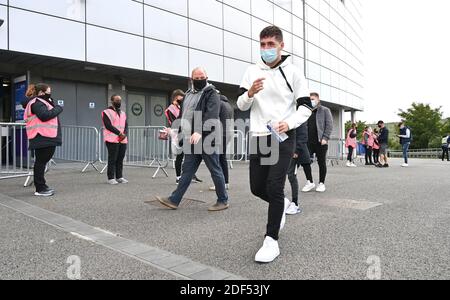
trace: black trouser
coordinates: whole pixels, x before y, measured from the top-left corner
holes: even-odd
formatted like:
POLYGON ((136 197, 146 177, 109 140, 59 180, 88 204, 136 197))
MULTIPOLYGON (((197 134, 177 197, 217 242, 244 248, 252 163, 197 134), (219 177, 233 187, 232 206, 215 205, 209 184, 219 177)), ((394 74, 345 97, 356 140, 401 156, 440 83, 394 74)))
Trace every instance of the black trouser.
POLYGON ((312 183, 314 182, 312 174, 312 171, 311 164, 302 164, 302 167, 303 169, 307 180, 312 183))
POLYGON ((225 179, 225 184, 229 184, 229 172, 227 156, 227 141, 226 137, 224 137, 222 143, 223 141, 222 148, 222 152, 219 156, 219 160, 225 179))
POLYGON ((182 151, 182 153, 176 156, 175 165, 176 174, 177 178, 181 177, 182 170, 182 166, 184 158, 184 154, 182 151))
POLYGON ((296 170, 300 167, 299 158, 293 158, 291 162, 288 171, 288 178, 291 185, 292 193, 292 201, 297 205, 298 205, 299 185, 296 173, 296 170))
MULTIPOLYGON (((176 156, 175 164, 176 176, 178 178, 180 178, 182 174, 182 169, 183 163, 185 156, 184 152, 182 152, 182 153, 176 156)), ((196 178, 196 175, 195 176, 196 178)))
POLYGON ((365 156, 365 161, 366 165, 369 164, 373 164, 372 157, 372 152, 373 148, 369 146, 365 146, 366 151, 365 156))
POLYGON ((374 162, 375 164, 379 164, 379 160, 380 150, 378 149, 373 149, 373 156, 374 162))
POLYGON ((354 148, 351 146, 348 147, 348 153, 349 151, 347 159, 349 162, 353 162, 353 154, 354 148))
POLYGON ((449 156, 449 148, 444 146, 442 148, 443 152, 442 157, 442 161, 446 160, 445 159, 446 156, 448 161, 449 159, 450 161, 449 156))
POLYGON ((41 192, 48 188, 46 184, 45 176, 45 172, 46 166, 53 156, 55 152, 56 148, 54 145, 53 147, 49 147, 35 150, 35 154, 34 175, 34 184, 37 192, 41 192))
POLYGON ((254 195, 269 203, 268 220, 266 236, 273 238, 274 240, 278 240, 281 221, 284 211, 285 196, 284 191, 288 170, 294 153, 295 143, 295 131, 288 132, 289 139, 279 145, 279 152, 278 159, 271 163, 267 163, 267 157, 271 155, 276 156, 276 151, 271 147, 272 151, 268 154, 260 150, 279 142, 272 140, 272 136, 253 138, 251 142, 250 169, 250 180, 251 190, 254 195))
POLYGON ((108 151, 108 168, 107 172, 108 180, 119 179, 123 178, 123 161, 125 157, 127 149, 127 144, 111 143, 106 143, 108 151))
POLYGON ((319 166, 320 182, 318 183, 322 183, 325 184, 325 182, 327 174, 327 168, 326 161, 327 159, 328 145, 322 145, 319 143, 315 143, 317 144, 310 144, 308 145, 310 152, 311 155, 316 154, 319 166))

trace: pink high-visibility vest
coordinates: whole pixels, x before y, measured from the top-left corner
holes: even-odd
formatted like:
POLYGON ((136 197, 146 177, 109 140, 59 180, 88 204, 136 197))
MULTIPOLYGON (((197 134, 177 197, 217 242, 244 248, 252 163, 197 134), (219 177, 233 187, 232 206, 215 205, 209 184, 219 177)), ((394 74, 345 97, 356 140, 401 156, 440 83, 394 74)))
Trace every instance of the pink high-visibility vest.
POLYGON ((373 149, 375 150, 379 150, 380 148, 380 146, 377 140, 378 136, 377 138, 374 134, 374 140, 373 149))
MULTIPOLYGON (((125 112, 121 112, 120 115, 115 111, 111 109, 107 109, 102 112, 102 121, 105 114, 110 119, 112 126, 116 128, 122 133, 124 133, 126 125, 126 122, 127 118, 125 112)), ((119 144, 117 143, 128 144, 128 140, 126 137, 123 141, 119 141, 119 136, 112 132, 104 128, 104 142, 119 144)))
POLYGON ((169 112, 172 113, 172 114, 177 120, 180 115, 181 111, 178 107, 174 105, 171 105, 166 109, 165 114, 170 126, 172 125, 172 121, 171 121, 169 116, 169 112))
POLYGON ((373 148, 374 144, 374 138, 373 133, 369 133, 369 132, 367 133, 369 137, 368 138, 368 146, 373 148))
POLYGON ((354 148, 355 150, 357 146, 357 138, 355 137, 356 138, 351 138, 351 136, 350 136, 353 130, 353 129, 354 128, 350 129, 347 135, 346 142, 346 148, 350 147, 350 146, 354 148))
POLYGON ((52 138, 56 138, 58 133, 58 116, 46 122, 41 121, 36 115, 32 113, 32 106, 37 102, 35 101, 40 101, 45 104, 49 111, 54 108, 46 101, 39 98, 35 98, 28 103, 25 112, 24 116, 26 123, 26 130, 28 139, 31 140, 35 138, 38 134, 44 137, 52 138))

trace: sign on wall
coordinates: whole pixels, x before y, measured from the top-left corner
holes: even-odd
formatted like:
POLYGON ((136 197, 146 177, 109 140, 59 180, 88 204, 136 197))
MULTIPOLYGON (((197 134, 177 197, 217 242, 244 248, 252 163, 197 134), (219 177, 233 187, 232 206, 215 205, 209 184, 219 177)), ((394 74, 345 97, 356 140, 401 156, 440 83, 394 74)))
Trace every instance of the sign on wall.
POLYGON ((27 76, 22 76, 14 79, 14 96, 15 108, 14 117, 16 122, 19 122, 24 120, 24 114, 25 110, 23 107, 23 103, 26 99, 26 93, 28 86, 27 76))

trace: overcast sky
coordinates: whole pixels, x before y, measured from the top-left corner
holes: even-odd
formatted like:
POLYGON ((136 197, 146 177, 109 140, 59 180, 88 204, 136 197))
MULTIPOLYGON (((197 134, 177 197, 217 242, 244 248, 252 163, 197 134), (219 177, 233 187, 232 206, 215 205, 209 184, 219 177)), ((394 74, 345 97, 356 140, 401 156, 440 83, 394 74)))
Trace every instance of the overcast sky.
POLYGON ((450 117, 450 18, 450 0, 429 0, 425 1, 413 0, 363 0, 364 10, 365 68, 365 94, 366 112, 357 114, 358 120, 373 122, 383 119, 388 122, 393 121, 398 121, 397 113, 399 108, 405 109, 411 106, 413 101, 428 103, 435 107, 443 106, 444 117, 450 117))

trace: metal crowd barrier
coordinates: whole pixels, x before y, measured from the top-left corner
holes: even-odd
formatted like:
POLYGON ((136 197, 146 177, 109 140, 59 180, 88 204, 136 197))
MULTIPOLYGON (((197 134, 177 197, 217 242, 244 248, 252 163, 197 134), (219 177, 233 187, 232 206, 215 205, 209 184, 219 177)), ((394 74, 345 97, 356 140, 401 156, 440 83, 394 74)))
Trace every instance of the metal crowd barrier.
MULTIPOLYGON (((165 128, 163 127, 128 127, 128 147, 126 156, 124 162, 125 166, 139 167, 156 168, 156 170, 152 177, 155 178, 161 170, 168 178, 169 176, 166 170, 169 163, 170 145, 170 141, 160 140, 159 137, 159 132, 165 128)), ((100 155, 99 162, 106 164, 101 173, 104 173, 107 167, 108 159, 108 155, 106 145, 103 140, 103 134, 104 130, 103 127, 100 131, 99 139, 100 155)))
MULTIPOLYGON (((442 149, 436 148, 434 149, 410 149, 409 152, 409 157, 411 158, 426 159, 442 159, 442 149)), ((400 151, 389 151, 388 153, 389 157, 394 158, 402 158, 403 156, 403 151, 399 150, 400 151)))
POLYGON ((31 151, 28 150, 29 146, 25 128, 25 124, 0 123, 0 130, 1 134, 0 139, 0 180, 27 177, 24 185, 25 187, 31 184, 31 180, 33 175, 32 161, 31 156, 32 156, 31 151))
POLYGON ((343 160, 345 151, 344 152, 345 146, 345 141, 340 139, 330 139, 328 145, 328 161, 332 166, 337 165, 339 165, 339 161, 343 160))
POLYGON ((83 174, 90 165, 97 171, 100 172, 100 171, 95 164, 99 161, 99 147, 98 143, 99 135, 99 131, 94 127, 72 126, 61 126, 62 134, 62 138, 63 142, 62 146, 57 148, 53 159, 67 161, 85 163, 85 167, 81 170, 83 174))
POLYGON ((243 132, 239 130, 235 130, 231 141, 227 146, 227 160, 229 164, 231 169, 233 169, 233 163, 236 162, 243 162, 246 157, 246 141, 244 132, 243 132))

